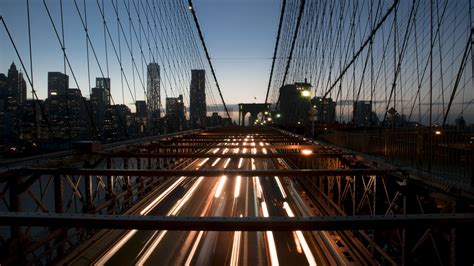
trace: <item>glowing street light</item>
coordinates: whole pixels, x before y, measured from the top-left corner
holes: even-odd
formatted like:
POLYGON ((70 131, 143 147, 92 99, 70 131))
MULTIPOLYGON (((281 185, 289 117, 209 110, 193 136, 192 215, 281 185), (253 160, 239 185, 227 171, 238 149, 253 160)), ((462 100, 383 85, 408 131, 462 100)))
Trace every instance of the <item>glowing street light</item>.
POLYGON ((301 92, 301 96, 307 98, 311 97, 311 91, 307 90, 302 90, 301 92))
POLYGON ((309 155, 313 154, 313 151, 309 149, 304 149, 300 152, 304 155, 309 155))

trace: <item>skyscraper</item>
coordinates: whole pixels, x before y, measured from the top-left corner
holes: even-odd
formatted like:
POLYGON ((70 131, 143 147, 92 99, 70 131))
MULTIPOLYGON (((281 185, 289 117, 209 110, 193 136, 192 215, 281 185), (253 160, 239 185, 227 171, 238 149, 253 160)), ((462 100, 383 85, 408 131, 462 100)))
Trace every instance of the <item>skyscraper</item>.
POLYGON ((60 72, 48 72, 48 98, 52 96, 65 95, 69 87, 69 77, 66 75, 60 72))
POLYGON ((315 121, 319 123, 334 123, 335 121, 336 115, 335 117, 336 111, 336 102, 334 102, 332 98, 331 98, 314 97, 311 101, 311 103, 313 107, 316 111, 316 119, 315 121))
POLYGON ((278 112, 280 116, 277 123, 285 127, 302 127, 306 124, 309 119, 310 101, 310 97, 311 85, 306 82, 302 82, 304 83, 286 84, 280 88, 280 95, 279 110, 278 112))
POLYGON ((353 123, 358 126, 367 126, 371 124, 372 108, 372 103, 369 101, 354 101, 353 106, 353 123))
POLYGON ((168 123, 169 130, 170 132, 183 130, 185 122, 185 109, 183 101, 183 95, 178 95, 180 96, 175 98, 173 97, 167 97, 166 100, 166 115, 168 123))
POLYGON ((192 78, 191 76, 190 97, 190 118, 191 126, 194 127, 205 126, 206 116, 207 111, 206 108, 205 82, 205 70, 199 69, 195 70, 191 70, 192 78))
POLYGON ((96 80, 96 88, 102 89, 105 91, 106 97, 105 101, 106 105, 110 105, 110 88, 111 90, 110 82, 110 78, 101 78, 97 77, 96 80))
POLYGON ((150 63, 147 67, 147 100, 148 114, 153 118, 160 118, 160 66, 156 63, 150 63))
POLYGON ((26 100, 26 83, 23 77, 22 73, 19 72, 16 67, 14 63, 12 63, 8 72, 8 79, 11 95, 18 106, 22 105, 26 100))
POLYGON ((106 110, 109 105, 108 101, 109 97, 108 93, 105 88, 101 87, 103 88, 92 88, 92 92, 90 96, 90 102, 91 110, 95 125, 98 132, 102 132, 105 122, 105 114, 106 110))

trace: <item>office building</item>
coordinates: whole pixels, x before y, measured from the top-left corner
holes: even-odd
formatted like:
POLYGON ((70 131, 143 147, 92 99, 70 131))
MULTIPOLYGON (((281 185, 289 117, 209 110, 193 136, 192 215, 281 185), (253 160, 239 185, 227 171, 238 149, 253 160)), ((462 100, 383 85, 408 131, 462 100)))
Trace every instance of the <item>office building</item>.
POLYGON ((106 95, 106 100, 105 98, 106 105, 110 105, 111 89, 110 82, 110 78, 101 78, 97 77, 96 80, 96 88, 102 89, 105 91, 106 95))
POLYGON ((66 75, 60 72, 48 72, 48 99, 52 96, 65 95, 69 87, 69 79, 68 75, 66 75))
POLYGON ((190 97, 190 122, 192 127, 194 128, 198 127, 205 126, 207 110, 206 109, 205 79, 205 70, 199 69, 197 70, 191 70, 191 74, 190 97))
POLYGON ((160 66, 156 63, 150 63, 147 67, 147 102, 148 114, 153 118, 160 118, 160 66))
POLYGON ((315 109, 315 122, 322 124, 330 124, 335 123, 336 106, 336 102, 333 101, 332 98, 325 98, 324 101, 322 97, 314 97, 311 101, 312 107, 314 111, 315 109))
POLYGON ((302 127, 306 124, 309 119, 311 102, 310 98, 311 96, 311 85, 305 82, 301 83, 289 84, 285 85, 280 88, 279 105, 277 113, 277 120, 274 122, 285 127, 302 127))
POLYGON ((179 95, 179 97, 167 97, 166 100, 166 116, 168 124, 168 131, 171 132, 180 131, 184 129, 185 125, 185 109, 182 95, 179 95))

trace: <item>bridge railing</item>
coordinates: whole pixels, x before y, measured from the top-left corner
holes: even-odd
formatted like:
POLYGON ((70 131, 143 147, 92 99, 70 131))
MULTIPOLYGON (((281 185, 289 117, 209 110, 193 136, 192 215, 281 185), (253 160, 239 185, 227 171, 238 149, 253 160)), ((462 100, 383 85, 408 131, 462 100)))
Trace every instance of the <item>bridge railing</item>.
POLYGON ((399 128, 395 129, 366 129, 332 130, 320 135, 319 138, 323 140, 355 151, 377 156, 381 157, 386 161, 401 166, 406 166, 432 174, 436 175, 448 180, 474 185, 474 136, 474 131, 470 131, 416 128, 399 128))
MULTIPOLYGON (((417 137, 429 139, 428 132, 414 132, 406 130, 384 134, 385 130, 378 132, 365 131, 333 132, 326 134, 323 139, 329 139, 348 149, 340 148, 340 156, 322 159, 318 157, 287 158, 290 168, 322 169, 367 169, 380 168, 386 171, 374 173, 361 171, 357 174, 327 174, 319 176, 309 175, 298 180, 308 190, 308 195, 318 207, 322 215, 350 216, 369 215, 373 217, 380 215, 413 215, 421 217, 425 215, 472 213, 472 207, 466 202, 472 202, 474 195, 473 190, 466 186, 451 185, 447 182, 439 182, 437 178, 414 169, 406 167, 398 167, 390 162, 403 159, 408 160, 416 148, 413 143, 417 137), (353 152, 347 149, 357 150, 381 156, 393 155, 385 162, 375 157, 353 152), (399 157, 394 155, 405 155, 399 157)), ((396 229, 352 230, 353 235, 371 251, 373 257, 388 264, 406 264, 412 261, 432 261, 443 264, 466 259, 471 255, 459 244, 473 236, 467 229, 446 229, 437 228, 433 230, 423 227, 427 224, 420 223, 418 228, 410 229, 396 229), (439 248, 445 246, 445 251, 439 248), (428 243, 429 238, 433 243, 428 243)), ((437 167, 445 171, 452 168, 442 166, 451 164, 451 158, 444 158, 445 162, 441 162, 440 153, 449 156, 458 156, 459 161, 464 156, 472 156, 472 153, 462 153, 458 151, 450 154, 453 144, 469 140, 469 132, 441 132, 433 142, 432 149, 433 157, 432 161, 443 165, 437 167)), ((336 146, 316 140, 308 140, 324 146, 329 150, 338 150, 336 146)), ((464 167, 469 167, 472 161, 457 162, 464 167)), ((424 145, 425 150, 431 146, 424 145)))
MULTIPOLYGON (((75 173, 75 169, 104 170, 156 170, 171 169, 187 162, 193 158, 180 158, 179 153, 187 150, 155 149, 156 143, 179 137, 185 134, 191 134, 198 131, 189 131, 137 140, 133 140, 93 147, 98 143, 82 143, 77 150, 66 151, 26 158, 5 161, 0 164, 0 212, 20 213, 59 214, 86 214, 109 215, 131 213, 136 203, 146 198, 149 193, 172 179, 159 176, 145 176, 118 174, 91 174, 83 175, 75 173), (40 171, 36 173, 29 171, 36 167, 47 169, 70 169, 67 174, 53 174, 40 171), (167 157, 153 156, 153 152, 162 154, 167 151, 177 157, 167 157), (143 150, 147 150, 148 156, 138 156, 143 150)), ((31 226, 19 226, 14 224, 9 226, 0 226, 0 262, 9 264, 14 262, 48 264, 61 257, 83 241, 91 237, 96 230, 92 229, 60 227, 56 226, 45 227, 31 226)))

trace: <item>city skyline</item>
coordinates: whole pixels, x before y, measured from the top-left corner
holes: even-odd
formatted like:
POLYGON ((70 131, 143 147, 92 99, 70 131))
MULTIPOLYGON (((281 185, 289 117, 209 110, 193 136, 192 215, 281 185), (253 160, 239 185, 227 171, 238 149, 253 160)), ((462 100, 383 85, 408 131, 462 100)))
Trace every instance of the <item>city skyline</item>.
MULTIPOLYGON (((136 100, 146 100, 147 80, 146 71, 147 63, 156 62, 161 66, 161 106, 165 105, 164 98, 184 95, 185 103, 189 107, 188 86, 190 75, 169 59, 166 54, 167 43, 160 43, 155 47, 144 42, 139 45, 139 38, 148 36, 149 40, 161 42, 160 38, 173 38, 172 31, 164 35, 168 29, 155 36, 146 29, 140 29, 135 15, 131 20, 136 28, 133 35, 130 26, 124 22, 121 31, 112 29, 118 26, 114 20, 119 16, 123 22, 128 18, 127 9, 134 10, 126 1, 117 5, 112 2, 105 2, 103 6, 77 4, 77 8, 73 3, 64 3, 64 13, 72 15, 64 17, 64 23, 67 27, 65 34, 65 47, 75 75, 71 86, 79 88, 84 96, 88 97, 91 91, 94 77, 108 77, 112 78, 111 95, 114 102, 127 105, 134 111, 136 100), (90 64, 85 61, 86 42, 82 23, 86 9, 88 14, 90 43, 89 50, 94 46, 100 64, 96 63, 91 50, 89 54, 90 64), (106 35, 103 29, 101 11, 110 28, 106 35), (121 71, 120 62, 123 56, 123 72, 121 71), (135 61, 130 56, 135 55, 135 61), (90 68, 90 74, 85 70, 90 68)), ((243 2, 233 1, 222 3, 210 0, 203 0, 195 3, 212 62, 215 66, 217 78, 221 84, 223 97, 229 105, 245 102, 264 102, 269 73, 281 3, 275 1, 243 2), (235 75, 236 69, 241 75, 235 75)), ((52 25, 46 15, 48 10, 54 17, 60 14, 59 6, 53 2, 44 1, 46 4, 31 2, 32 40, 39 44, 33 47, 34 82, 39 98, 45 98, 47 79, 38 71, 63 72, 65 64, 60 45, 53 32, 52 25)), ((25 4, 9 0, 2 3, 3 17, 13 33, 13 37, 25 64, 25 68, 29 72, 29 63, 27 23, 18 16, 9 16, 8 14, 26 14, 25 4)), ((448 84, 451 91, 458 65, 447 63, 445 67, 436 65, 444 59, 440 55, 435 54, 436 59, 434 69, 433 107, 435 123, 441 123, 448 95, 440 95, 441 90, 448 84), (445 78, 436 71, 444 68, 450 70, 452 77, 445 78)), ((451 124, 461 113, 470 124, 474 119, 474 94, 467 89, 467 93, 458 94, 452 105, 449 120, 451 124)), ((209 96, 208 105, 221 105, 214 82, 209 77, 211 72, 206 62, 194 60, 188 69, 199 68, 206 69, 206 92, 209 96)), ((315 71, 296 75, 287 84, 302 82, 304 78, 309 77, 314 86, 313 96, 322 96, 322 91, 332 78, 325 74, 319 79, 314 78, 315 71)), ((396 109, 413 117, 420 117, 422 123, 427 124, 429 118, 425 115, 421 116, 418 108, 412 108, 410 101, 418 96, 399 93, 398 105, 396 109)), ((4 68, 12 62, 19 62, 10 42, 1 42, 0 67, 4 68)), ((389 109, 382 105, 387 105, 387 85, 381 84, 375 89, 375 102, 382 103, 373 107, 380 116, 389 109)), ((367 66, 360 60, 355 62, 359 86, 368 82, 362 73, 367 66)), ((408 79, 400 82, 406 86, 416 86, 417 80, 409 74, 416 70, 412 69, 398 75, 408 79)), ((445 6, 449 18, 461 10, 466 3, 462 2, 445 6)), ((453 59, 445 58, 445 62, 458 60, 461 55, 462 42, 455 42, 452 47, 445 48, 457 51, 458 55, 453 54, 453 59)), ((466 78, 472 67, 468 63, 460 85, 463 89, 472 84, 472 78, 466 78)), ((428 82, 425 74, 421 84, 423 92, 421 106, 427 105, 428 97, 426 90, 428 82)), ((350 120, 351 109, 339 104, 342 121, 350 120)), ((461 30, 466 25, 467 17, 461 17, 453 24, 447 24, 446 33, 454 25, 459 25, 461 30)), ((400 17, 408 17, 410 5, 403 2, 399 8, 400 17)), ((335 101, 339 103, 350 100, 352 96, 343 94, 335 101)), ((351 81, 341 85, 349 92, 355 85, 351 81)), ((367 89, 362 89, 361 100, 369 100, 367 89)), ((420 42, 426 41, 429 32, 424 31, 420 42)), ((447 33, 443 35, 443 43, 450 45, 447 33)), ((198 43, 194 47, 202 57, 203 52, 198 43)), ((187 9, 185 1, 175 4, 181 8, 187 9)), ((61 21, 54 20, 56 30, 60 29, 61 21)), ((27 81, 28 91, 27 97, 31 99, 31 88, 27 81)), ((144 12, 145 6, 138 5, 140 15, 144 12)), ((420 4, 420 8, 426 12, 426 4, 420 4)), ((70 68, 66 65, 66 73, 71 74, 70 68)), ((360 35, 366 34, 360 25, 360 35)), ((374 58, 380 60, 380 50, 374 58)), ((388 3, 384 3, 382 8, 388 9, 388 3)), ((4 31, 0 36, 8 40, 4 31)), ((270 94, 270 103, 276 97, 270 94)), ((150 17, 150 23, 153 24, 155 18, 150 17)), ((428 109, 422 108, 421 113, 425 113, 428 109)), ((364 16, 368 16, 367 11, 362 11, 364 16)), ((421 62, 418 74, 422 73, 421 62)), ((170 4, 159 3, 165 7, 170 4)), ((376 41, 382 37, 378 34, 376 41)), ((405 93, 411 89, 404 88, 405 93)), ((413 53, 409 58, 414 59, 413 53)))
MULTIPOLYGON (((216 60, 217 75, 222 84, 225 98, 237 100, 228 102, 235 104, 252 98, 264 99, 264 91, 250 97, 236 92, 238 88, 257 93, 256 86, 251 82, 243 84, 232 75, 234 65, 244 57, 255 57, 261 59, 249 59, 253 61, 258 61, 258 66, 254 66, 252 71, 239 67, 255 81, 257 73, 267 75, 271 62, 271 50, 273 45, 274 25, 277 19, 279 4, 275 2, 266 0, 260 3, 241 6, 236 2, 231 4, 236 7, 240 6, 241 11, 254 22, 261 21, 263 12, 270 7, 274 10, 273 16, 268 15, 263 25, 258 27, 262 30, 257 30, 249 20, 242 25, 255 32, 251 35, 264 39, 261 33, 266 32, 267 40, 257 46, 249 37, 243 38, 246 34, 241 31, 233 31, 240 36, 232 38, 236 48, 234 53, 229 53, 230 50, 222 50, 221 43, 223 33, 220 26, 214 25, 213 21, 206 20, 213 15, 220 14, 227 9, 213 1, 200 1, 195 4, 196 9, 203 12, 202 21, 203 27, 217 30, 220 32, 204 31, 207 35, 218 42, 210 41, 211 53, 216 60), (243 47, 249 54, 239 54, 243 47), (253 89, 244 89, 250 84, 253 89), (237 60, 231 59, 235 57, 242 58, 237 60)), ((42 2, 31 2, 33 29, 44 29, 40 31, 32 30, 32 39, 39 43, 48 43, 48 46, 37 45, 33 48, 34 84, 39 98, 46 98, 47 86, 47 78, 39 71, 50 72, 63 72, 63 61, 61 48, 51 30, 51 22, 45 17, 46 11, 42 2)), ((135 87, 133 94, 127 93, 128 85, 120 83, 121 77, 120 71, 109 40, 109 60, 110 66, 108 74, 104 63, 101 71, 94 61, 91 54, 91 70, 90 81, 93 85, 95 75, 100 78, 102 74, 112 79, 112 95, 115 102, 127 105, 133 109, 133 98, 136 93, 136 100, 145 100, 146 80, 146 72, 142 77, 144 85, 136 75, 134 84, 132 84, 132 65, 125 68, 130 88, 135 87), (122 102, 122 86, 125 91, 122 102)), ((84 61, 85 43, 84 35, 72 34, 73 29, 77 32, 83 32, 80 19, 72 3, 64 3, 64 10, 71 17, 65 17, 65 23, 70 30, 65 32, 65 38, 72 41, 66 41, 66 48, 71 61, 75 64, 74 71, 80 88, 85 96, 89 95, 87 65, 84 61)), ((7 14, 20 13, 26 13, 25 4, 9 0, 0 5, 3 10, 2 14, 7 23, 11 25, 16 33, 14 37, 18 43, 19 49, 28 72, 28 36, 24 34, 27 26, 24 21, 16 17, 11 17, 7 14)), ((89 34, 101 61, 105 62, 105 50, 103 46, 103 34, 101 26, 90 26, 89 34)), ((177 84, 162 77, 162 94, 161 105, 165 106, 164 97, 176 97, 185 90, 188 86, 178 85, 180 90, 173 90, 177 84)), ((0 69, 10 65, 12 61, 20 65, 13 49, 8 43, 0 43, 0 49, 5 52, 0 53, 0 69)), ((100 15, 92 3, 88 7, 88 19, 95 23, 100 20, 100 15)), ((111 4, 106 1, 104 9, 110 17, 108 23, 112 24, 115 15, 111 4)), ((233 25, 236 20, 240 20, 240 15, 232 12, 225 22, 226 25, 233 25)), ((157 61, 161 58, 155 58, 163 73, 169 71, 171 74, 174 70, 157 61)), ((47 6, 52 14, 57 14, 60 6, 52 3, 47 6)), ((262 87, 267 82, 266 78, 258 78, 259 83, 262 87)), ((118 40, 116 29, 110 33, 113 39, 118 40)), ((123 57, 129 56, 124 44, 122 48, 123 57)), ((137 56, 137 67, 141 72, 143 67, 137 56)), ((208 105, 221 104, 220 100, 215 96, 215 102, 208 105)), ((134 54, 140 55, 140 50, 135 45, 134 54)), ((31 98, 31 88, 28 83, 28 98, 31 98)), ((126 12, 122 9, 118 12, 126 18, 126 12)), ((6 35, 1 31, 2 39, 7 40, 6 35)), ((66 68, 66 73, 70 75, 70 69, 66 68)), ((83 9, 82 4, 78 2, 79 8, 83 9)), ((212 83, 206 84, 216 89, 212 83)), ((121 42, 125 43, 123 35, 121 42)), ((197 64, 194 68, 200 68, 197 64)))
POLYGON ((474 0, 256 0, 0 0, 0 205, 0 265, 408 265, 449 265, 474 264, 470 243, 474 236, 474 75, 474 0))

